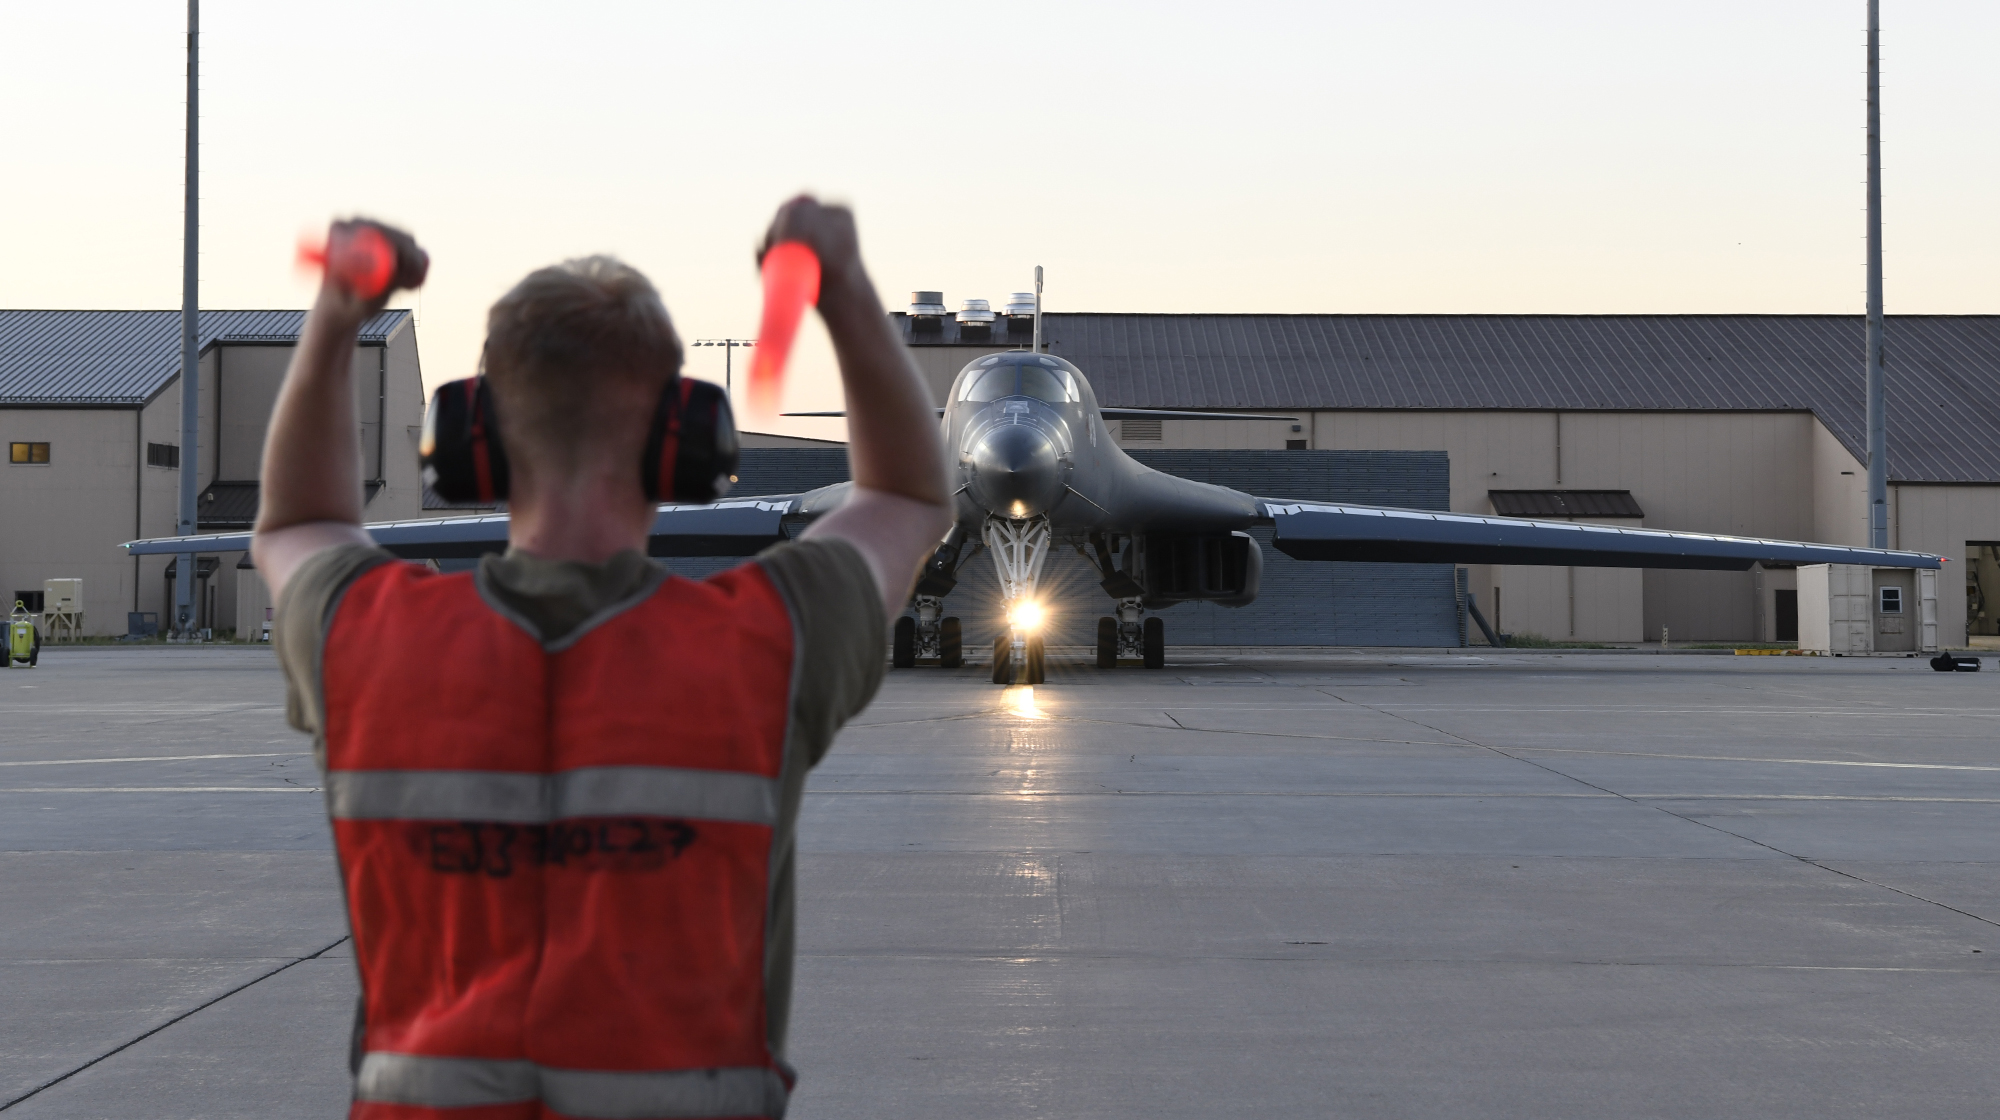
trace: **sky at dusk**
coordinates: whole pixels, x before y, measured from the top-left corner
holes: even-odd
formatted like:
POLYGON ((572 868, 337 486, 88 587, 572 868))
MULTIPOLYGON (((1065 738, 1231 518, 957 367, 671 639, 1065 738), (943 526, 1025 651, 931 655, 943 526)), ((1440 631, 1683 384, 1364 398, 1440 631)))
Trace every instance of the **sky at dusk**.
MULTIPOLYGON (((751 251, 774 206, 803 188, 855 205, 872 274, 892 310, 918 287, 1001 302, 1046 267, 1048 310, 1190 312, 1857 312, 1862 309, 1864 4, 1859 0, 1694 0, 1673 4, 1534 2, 931 5, 871 3, 210 3, 202 10, 202 304, 212 308, 305 307, 311 286, 290 263, 297 237, 336 214, 366 213, 412 228, 436 262, 417 307, 424 374, 431 384, 473 372, 487 306, 530 268, 569 256, 611 251, 652 275, 687 339, 755 333, 758 294, 751 251)), ((0 183, 0 307, 179 307, 185 7, 169 3, 18 6, 11 13, 0 80, 9 174, 0 183)), ((1967 0, 1884 0, 1884 66, 1887 301, 1891 314, 2000 312, 2000 4, 1967 0)), ((830 352, 809 327, 787 405, 839 407, 830 352)), ((691 370, 721 380, 720 351, 695 349, 691 370)), ((837 421, 796 421, 787 430, 834 435, 837 421)))

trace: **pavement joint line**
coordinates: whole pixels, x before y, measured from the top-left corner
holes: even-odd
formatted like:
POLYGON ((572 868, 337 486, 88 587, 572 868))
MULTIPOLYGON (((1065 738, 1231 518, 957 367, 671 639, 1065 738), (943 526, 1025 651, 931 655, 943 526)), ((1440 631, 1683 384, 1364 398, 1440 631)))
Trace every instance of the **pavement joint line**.
POLYGON ((316 794, 323 791, 317 786, 17 786, 0 790, 0 794, 316 794))
POLYGON ((937 951, 906 952, 889 949, 876 952, 798 952, 799 959, 830 960, 896 960, 1014 964, 1062 963, 1079 960, 1224 960, 1360 967, 1416 965, 1619 968, 1943 974, 1991 977, 2000 970, 1990 967, 1813 965, 1760 962, 1665 961, 1632 960, 1441 957, 1360 957, 1306 954, 1248 953, 1180 953, 1042 950, 1027 954, 971 951, 957 954, 937 951))
POLYGON ((1027 797, 1115 797, 1119 796, 1204 798, 1261 797, 1347 798, 1381 798, 1524 799, 1543 798, 1566 799, 1618 799, 1620 795, 1609 793, 1489 793, 1467 792, 1417 793, 1395 792, 1287 791, 1192 791, 1107 789, 1097 790, 911 790, 806 790, 807 796, 929 796, 1010 798, 1027 797))
POLYGON ((1012 709, 996 708, 969 713, 904 720, 891 720, 875 722, 853 722, 843 725, 844 728, 905 726, 929 723, 953 722, 980 719, 989 716, 1008 714, 1012 709))
POLYGON ((284 707, 276 705, 258 705, 227 707, 204 706, 123 708, 112 706, 65 708, 42 707, 31 704, 8 705, 0 703, 0 714, 13 716, 24 715, 87 715, 108 716, 131 715, 223 715, 262 711, 282 711, 284 707))
MULTIPOLYGON (((2000 709, 1839 709, 1822 707, 1785 709, 1762 708, 1748 709, 1697 708, 1683 709, 1597 708, 1525 709, 1412 707, 1401 710, 1428 713, 1508 714, 1685 714, 1815 716, 1845 716, 1850 715, 1895 716, 1914 714, 1958 716, 1981 716, 2000 715, 2000 709)), ((1271 711, 1338 711, 1339 704, 1210 704, 1198 705, 1174 704, 1176 710, 1271 711)), ((1091 704, 1092 710, 1158 710, 1158 704, 1091 704)), ((870 710, 900 709, 923 710, 924 705, 878 704, 871 705, 870 710)), ((1303 691, 1339 686, 1301 686, 1291 686, 1303 691)))
POLYGON ((319 958, 348 940, 350 936, 345 934, 309 955, 290 959, 281 965, 213 997, 111 1049, 1 1104, 0 1112, 4 1112, 155 1035, 230 997, 303 962, 319 958))
POLYGON ((287 751, 234 754, 226 753, 177 756, 137 756, 131 757, 0 761, 0 767, 15 767, 112 763, 149 762, 303 756, 307 751, 287 751))
POLYGON ((1791 717, 1843 717, 1868 716, 1901 718, 1910 716, 1967 717, 2000 715, 2000 709, 1869 708, 1865 709, 1801 708, 1790 709, 1762 708, 1731 709, 1706 707, 1681 709, 1608 708, 1549 708, 1527 709, 1492 708, 1412 708, 1401 709, 1408 712, 1482 714, 1601 714, 1624 715, 1638 714, 1715 715, 1768 715, 1791 717))
MULTIPOLYGON (((0 957, 0 969, 23 965, 72 964, 182 963, 213 964, 220 958, 210 956, 120 956, 109 955, 92 957, 30 957, 22 958, 0 957)), ((286 956, 227 957, 231 961, 249 962, 266 961, 289 961, 295 963, 298 958, 286 956)))
MULTIPOLYGON (((1262 731, 1238 729, 1208 728, 1184 724, 1168 710, 1154 708, 1173 722, 1174 727, 1114 720, 1104 720, 1042 711, 1040 718, 1055 721, 1162 730, 1178 730, 1204 734, 1221 734, 1320 741, 1380 743, 1398 745, 1415 745, 1462 748, 1462 744, 1453 742, 1415 741, 1368 737, 1315 735, 1303 733, 1262 731)), ((1011 710, 1001 714, 1012 714, 1011 710)))
POLYGON ((2000 766, 1986 766, 1946 764, 1900 763, 1885 762, 1780 758, 1763 759, 1727 756, 1699 756, 1649 752, 1606 751, 1572 748, 1516 747, 1512 750, 1527 752, 1599 755, 1616 757, 1655 758, 1679 760, 1808 765, 1930 770, 2000 772, 2000 766))
POLYGON ((2000 798, 1969 798, 1874 795, 1660 793, 1455 792, 1272 791, 1193 791, 1109 789, 1101 790, 922 790, 918 789, 808 790, 806 796, 919 796, 1017 798, 1022 797, 1158 797, 1215 798, 1256 797, 1426 799, 1560 799, 1706 801, 1840 801, 1942 804, 2000 804, 2000 798))
POLYGON ((1369 710, 1403 719, 1441 734, 1445 734, 1565 778, 1590 788, 1613 794, 1636 805, 1647 807, 1688 823, 1720 833, 1845 878, 1892 892, 1914 900, 1927 903, 1987 925, 2000 928, 2000 922, 1930 898, 1830 866, 1826 863, 1787 851, 1774 845, 1677 812, 1661 804, 1640 800, 1562 771, 1554 767, 1415 720, 1399 713, 1386 711, 1353 701, 1348 701, 1369 710))

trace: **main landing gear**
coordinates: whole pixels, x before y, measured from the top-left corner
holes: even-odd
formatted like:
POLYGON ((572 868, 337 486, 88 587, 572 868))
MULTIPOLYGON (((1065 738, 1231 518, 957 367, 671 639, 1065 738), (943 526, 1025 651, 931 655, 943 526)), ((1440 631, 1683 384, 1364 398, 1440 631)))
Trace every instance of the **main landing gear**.
POLYGON ((913 668, 919 659, 934 660, 944 669, 958 669, 964 664, 962 630, 959 618, 943 616, 944 598, 954 587, 964 533, 955 524, 941 542, 919 576, 912 603, 914 617, 904 616, 896 620, 892 638, 892 665, 897 668, 913 668))
POLYGON ((1096 664, 1101 669, 1115 668, 1120 660, 1140 660, 1146 669, 1163 669, 1165 664, 1164 622, 1159 617, 1146 617, 1141 585, 1131 574, 1133 541, 1128 537, 1123 540, 1124 567, 1119 564, 1120 538, 1094 532, 1089 538, 1090 552, 1079 543, 1077 550, 1098 572, 1101 578, 1100 586, 1116 600, 1115 615, 1099 617, 1096 638, 1096 664))
MULTIPOLYGON (((1157 616, 1124 623, 1117 617, 1103 616, 1098 621, 1096 647, 1096 664, 1099 669, 1115 669, 1120 659, 1139 659, 1145 668, 1155 670, 1165 668, 1164 622, 1157 616)), ((1127 612, 1121 602, 1121 615, 1127 612)))
POLYGON ((918 595, 915 602, 917 617, 903 616, 896 620, 892 640, 892 665, 897 668, 913 668, 919 658, 935 659, 942 668, 955 669, 964 666, 961 621, 955 617, 942 617, 942 598, 918 595))

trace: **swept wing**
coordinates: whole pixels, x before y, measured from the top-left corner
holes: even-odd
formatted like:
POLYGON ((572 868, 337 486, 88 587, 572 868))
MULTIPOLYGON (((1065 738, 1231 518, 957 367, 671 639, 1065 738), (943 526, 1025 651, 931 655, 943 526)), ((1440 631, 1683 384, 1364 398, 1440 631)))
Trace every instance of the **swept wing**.
MULTIPOLYGON (((748 556, 789 537, 787 518, 795 525, 840 505, 850 488, 845 483, 804 493, 727 499, 707 505, 664 505, 659 507, 648 543, 649 554, 663 557, 748 556)), ((510 515, 499 513, 484 516, 380 522, 362 526, 380 546, 399 556, 414 559, 472 558, 506 549, 510 515)), ((123 546, 131 555, 247 551, 251 534, 240 532, 138 540, 123 546)))
POLYGON ((1260 511, 1275 527, 1274 547, 1299 560, 1554 565, 1725 570, 1747 570, 1754 564, 1837 564, 1938 569, 1942 562, 1939 556, 1919 553, 1561 521, 1552 521, 1340 504, 1258 499, 1260 511))

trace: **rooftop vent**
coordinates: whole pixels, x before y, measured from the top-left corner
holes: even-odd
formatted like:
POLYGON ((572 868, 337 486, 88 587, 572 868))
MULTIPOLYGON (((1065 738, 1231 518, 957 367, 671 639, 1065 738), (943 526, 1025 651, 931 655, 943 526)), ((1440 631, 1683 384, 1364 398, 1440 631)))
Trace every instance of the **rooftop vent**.
POLYGON ((967 299, 962 301, 958 319, 959 323, 992 323, 996 317, 990 306, 989 301, 984 299, 967 299))
POLYGON ((908 314, 913 317, 943 317, 948 313, 943 301, 943 293, 939 291, 912 291, 910 297, 910 303, 908 314))
POLYGON ((1011 317, 1032 317, 1035 310, 1035 295, 1031 292, 1017 292, 1011 294, 1005 306, 1005 314, 1011 317))

